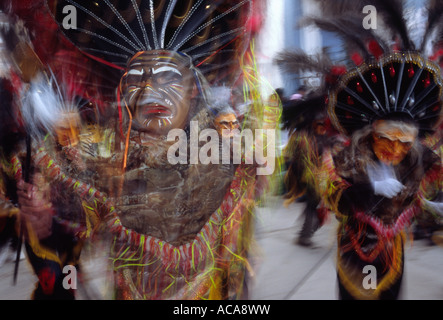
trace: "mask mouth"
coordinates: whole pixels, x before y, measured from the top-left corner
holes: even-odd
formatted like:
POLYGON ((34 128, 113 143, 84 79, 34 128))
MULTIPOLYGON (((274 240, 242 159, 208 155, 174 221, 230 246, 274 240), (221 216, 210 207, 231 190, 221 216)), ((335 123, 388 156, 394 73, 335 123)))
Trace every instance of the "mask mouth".
POLYGON ((157 119, 165 119, 169 120, 174 117, 175 113, 175 109, 173 105, 170 100, 166 99, 158 99, 146 98, 139 101, 136 106, 136 117, 139 123, 141 123, 147 126, 150 120, 157 119))
POLYGON ((404 156, 394 154, 387 152, 382 152, 383 158, 384 156, 383 161, 389 164, 393 164, 394 165, 399 163, 404 157, 404 156))
POLYGON ((135 124, 134 129, 141 131, 148 131, 157 132, 158 134, 171 126, 173 119, 175 115, 175 109, 172 104, 167 103, 170 101, 154 101, 144 101, 136 106, 135 124))
POLYGON ((163 104, 155 103, 148 103, 150 104, 145 104, 138 106, 139 112, 140 115, 146 118, 154 117, 161 118, 170 118, 173 114, 173 113, 170 107, 163 104))

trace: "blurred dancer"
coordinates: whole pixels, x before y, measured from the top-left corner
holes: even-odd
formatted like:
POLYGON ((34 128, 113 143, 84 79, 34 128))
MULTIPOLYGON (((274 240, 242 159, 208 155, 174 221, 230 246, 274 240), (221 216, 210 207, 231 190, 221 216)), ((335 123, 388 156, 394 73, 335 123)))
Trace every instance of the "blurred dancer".
POLYGON ((338 257, 338 271, 340 295, 343 299, 369 298, 392 299, 398 298, 404 267, 404 246, 405 238, 404 229, 425 206, 424 198, 434 199, 440 190, 434 187, 441 184, 441 162, 437 155, 418 142, 418 125, 408 117, 388 115, 354 133, 352 144, 334 157, 335 172, 342 180, 335 181, 337 190, 330 199, 338 205, 334 208, 343 226, 338 237, 339 252, 338 257), (373 290, 365 288, 365 266, 375 266, 376 274, 374 280, 377 285, 373 290))
POLYGON ((337 259, 337 270, 340 299, 399 299, 404 267, 404 244, 406 240, 406 227, 414 221, 414 217, 425 210, 439 214, 441 207, 442 174, 441 157, 432 149, 423 144, 423 139, 433 134, 442 118, 441 96, 442 82, 439 66, 426 58, 431 55, 434 31, 443 27, 437 18, 442 10, 437 1, 431 1, 427 9, 429 25, 424 26, 422 43, 416 44, 409 38, 410 22, 404 16, 404 3, 400 1, 372 1, 383 24, 379 23, 377 29, 363 28, 361 10, 367 4, 363 1, 331 1, 318 0, 322 16, 305 18, 303 23, 317 26, 324 30, 333 32, 341 39, 336 45, 342 49, 343 57, 336 63, 326 50, 313 56, 300 51, 291 55, 284 53, 279 57, 287 61, 286 66, 299 74, 305 71, 313 71, 322 76, 320 88, 328 97, 328 114, 333 125, 347 140, 339 149, 323 152, 322 164, 314 174, 318 179, 317 189, 328 209, 334 212, 339 222, 337 233, 338 246, 337 259), (389 34, 393 42, 385 39, 382 34, 389 34))
POLYGON ((311 246, 312 242, 311 238, 317 229, 323 224, 325 217, 324 212, 320 207, 321 198, 317 190, 318 181, 315 175, 316 169, 320 166, 323 152, 333 144, 333 139, 330 130, 328 130, 325 97, 320 94, 313 93, 301 100, 285 106, 283 115, 285 124, 284 129, 288 129, 290 133, 289 141, 284 151, 284 154, 288 168, 285 177, 285 184, 288 191, 285 195, 285 204, 286 206, 295 201, 305 201, 305 207, 302 214, 304 221, 297 240, 297 243, 303 246, 311 246))
MULTIPOLYGON (((251 0, 232 5, 228 0, 215 4, 205 1, 171 2, 167 7, 163 1, 144 2, 128 7, 126 3, 115 0, 88 4, 77 1, 50 1, 54 16, 61 26, 64 17, 63 8, 69 4, 78 7, 78 30, 60 29, 87 55, 122 72, 117 85, 115 143, 116 154, 105 161, 91 161, 87 167, 100 174, 94 187, 74 175, 66 174, 66 167, 47 151, 39 149, 35 157, 36 166, 44 172, 44 177, 62 185, 88 203, 88 212, 96 213, 105 220, 113 237, 111 253, 116 299, 238 299, 247 297, 246 275, 249 271, 248 254, 250 248, 251 214, 255 197, 262 191, 255 175, 256 165, 170 163, 167 156, 169 148, 177 142, 167 140, 168 134, 173 128, 183 133, 186 138, 192 138, 191 119, 198 123, 198 129, 214 128, 214 114, 207 97, 211 91, 209 80, 233 85, 245 71, 235 62, 249 43, 248 36, 244 37, 244 26, 251 13, 251 0), (104 29, 89 23, 91 18, 103 21, 112 16, 119 22, 104 29), (99 38, 91 40, 90 36, 100 34, 99 38), (155 17, 145 22, 142 17, 155 17), (125 34, 130 33, 131 41, 125 34), (118 11, 122 6, 127 9, 118 11)), ((254 117, 262 106, 259 97, 253 96, 254 109, 249 110, 254 117)), ((259 92, 252 82, 250 92, 259 92)), ((197 142, 189 139, 187 145, 197 142)))
MULTIPOLYGON (((415 46, 408 36, 406 22, 402 18, 403 10, 402 3, 395 3, 395 10, 381 2, 377 9, 388 22, 395 18, 398 23, 387 25, 387 31, 397 36, 395 50, 374 35, 367 43, 368 50, 362 56, 371 56, 373 60, 360 58, 355 53, 352 58, 358 66, 342 76, 336 89, 330 93, 328 110, 333 124, 341 133, 350 137, 350 143, 340 152, 325 161, 330 180, 325 184, 327 201, 339 220, 337 266, 340 299, 399 299, 404 267, 404 244, 406 240, 406 228, 428 205, 428 200, 434 201, 439 198, 442 188, 442 169, 440 156, 422 143, 422 139, 432 134, 441 120, 441 107, 440 93, 442 84, 439 67, 419 53, 410 53, 415 46)), ((422 48, 426 48, 428 38, 424 36, 422 48)), ((429 7, 430 17, 436 13, 429 7)), ((337 15, 337 20, 342 19, 343 15, 337 15)), ((355 32, 362 27, 357 25, 355 32)))
MULTIPOLYGON (((85 179, 88 175, 80 150, 79 136, 82 129, 82 122, 79 108, 84 107, 79 102, 82 98, 75 95, 80 93, 72 88, 77 87, 74 81, 68 82, 74 77, 81 82, 77 73, 68 77, 61 77, 68 89, 59 87, 48 65, 43 64, 36 54, 31 39, 35 34, 29 31, 22 21, 12 15, 8 19, 15 22, 1 29, 5 46, 12 65, 16 81, 14 102, 17 112, 8 120, 12 123, 17 120, 22 126, 22 140, 9 142, 14 144, 3 157, 5 175, 9 182, 6 188, 6 193, 20 209, 18 228, 23 234, 28 259, 38 279, 36 288, 32 295, 32 299, 75 299, 75 290, 63 284, 64 277, 63 268, 69 265, 79 271, 78 260, 81 252, 82 242, 79 236, 85 224, 85 215, 81 198, 71 193, 62 192, 63 188, 60 184, 49 182, 34 161, 34 156, 40 148, 46 150, 61 164, 70 175, 85 179), (61 91, 65 93, 62 98, 61 91)), ((72 64, 65 63, 61 66, 53 65, 55 73, 66 75, 73 71, 72 64)), ((86 65, 81 66, 87 70, 86 65)))
MULTIPOLYGON (((64 284, 64 280, 67 275, 62 272, 67 265, 75 268, 75 273, 79 272, 79 260, 83 242, 81 235, 84 231, 86 223, 84 207, 80 197, 72 193, 64 192, 62 183, 51 183, 32 159, 31 165, 29 181, 25 181, 23 176, 18 178, 17 187, 18 203, 20 208, 21 222, 24 232, 26 249, 29 260, 39 280, 32 297, 36 300, 49 299, 75 299, 76 282, 69 285, 64 284)), ((83 126, 77 105, 75 106, 50 98, 56 96, 50 83, 43 79, 32 84, 24 94, 22 113, 27 124, 41 117, 40 101, 51 104, 53 108, 51 113, 52 121, 45 123, 42 119, 40 126, 50 128, 49 133, 31 131, 35 139, 31 150, 33 159, 39 148, 51 154, 54 160, 61 164, 68 174, 86 180, 89 175, 80 148, 80 133, 83 126), (29 119, 28 109, 32 108, 33 119, 29 119)), ((17 159, 21 163, 25 163, 24 152, 20 152, 17 159)))
MULTIPOLYGON (((13 80, 13 76, 10 69, 10 61, 4 63, 0 68, 0 99, 1 103, 0 114, 0 157, 1 161, 0 170, 0 205, 1 209, 0 218, 0 266, 7 262, 12 261, 16 259, 17 246, 21 245, 19 240, 19 236, 16 228, 18 208, 14 205, 16 202, 16 197, 9 191, 14 182, 6 174, 7 170, 5 167, 6 161, 17 149, 24 141, 25 136, 22 128, 17 120, 17 108, 16 101, 17 93, 14 89, 13 80)), ((24 258, 23 252, 20 252, 19 260, 24 258)), ((0 58, 4 54, 0 49, 0 58)))

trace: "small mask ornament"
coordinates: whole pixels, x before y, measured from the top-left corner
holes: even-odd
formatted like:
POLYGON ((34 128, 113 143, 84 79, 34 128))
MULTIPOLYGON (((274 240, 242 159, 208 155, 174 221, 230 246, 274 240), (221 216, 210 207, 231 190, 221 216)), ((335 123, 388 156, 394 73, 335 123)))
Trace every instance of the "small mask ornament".
POLYGON ((76 112, 67 112, 62 114, 60 118, 57 122, 55 126, 56 138, 58 143, 63 147, 71 146, 70 147, 76 146, 79 142, 79 136, 81 129, 81 120, 79 114, 76 112))
POLYGON ((217 116, 214 121, 214 124, 219 135, 223 137, 232 137, 234 136, 236 131, 240 126, 236 116, 234 113, 222 113, 217 116))

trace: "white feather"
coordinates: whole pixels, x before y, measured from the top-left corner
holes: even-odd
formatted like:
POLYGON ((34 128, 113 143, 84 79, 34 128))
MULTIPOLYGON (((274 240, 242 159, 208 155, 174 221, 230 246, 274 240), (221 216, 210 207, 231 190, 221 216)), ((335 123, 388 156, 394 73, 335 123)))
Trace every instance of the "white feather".
POLYGON ((223 110, 223 109, 230 108, 231 104, 230 100, 231 98, 231 89, 225 86, 218 86, 220 87, 215 87, 211 88, 211 92, 208 101, 211 107, 212 108, 219 112, 223 110))
POLYGON ((48 132, 53 134, 56 123, 60 120, 62 115, 67 112, 75 112, 77 109, 75 105, 70 102, 66 102, 58 85, 53 75, 48 79, 45 75, 40 74, 31 81, 29 86, 24 88, 22 92, 22 96, 21 111, 24 123, 29 134, 35 138, 39 138, 48 132))

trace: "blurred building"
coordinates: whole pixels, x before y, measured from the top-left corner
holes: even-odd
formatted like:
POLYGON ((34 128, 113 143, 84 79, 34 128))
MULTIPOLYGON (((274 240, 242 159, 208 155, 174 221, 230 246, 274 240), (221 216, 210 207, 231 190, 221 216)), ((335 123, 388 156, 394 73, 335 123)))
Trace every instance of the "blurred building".
MULTIPOLYGON (((298 25, 300 21, 301 17, 308 15, 317 15, 320 13, 315 0, 273 0, 268 2, 266 15, 262 31, 257 44, 257 59, 262 76, 268 81, 273 88, 283 88, 286 97, 296 92, 298 87, 303 84, 311 84, 315 85, 317 80, 315 75, 307 74, 296 78, 293 76, 282 73, 272 61, 278 53, 286 49, 292 49, 299 48, 309 53, 319 52, 323 48, 327 48, 329 53, 334 60, 339 61, 345 57, 341 47, 341 41, 334 35, 328 32, 320 31, 316 28, 312 27, 299 28, 298 25)), ((405 0, 405 15, 409 20, 413 38, 415 41, 419 42, 421 36, 420 32, 426 23, 424 13, 424 8, 428 0, 405 0)), ((364 17, 363 11, 361 16, 364 17)))
POLYGON ((283 88, 286 97, 296 92, 298 87, 306 82, 310 82, 315 81, 315 75, 308 74, 301 77, 296 77, 282 73, 272 61, 278 53, 286 49, 293 49, 300 48, 309 53, 314 53, 320 50, 325 46, 336 46, 338 40, 331 35, 320 31, 316 28, 311 27, 305 28, 299 28, 298 26, 301 16, 318 14, 319 11, 315 2, 311 0, 274 0, 268 2, 267 13, 264 23, 263 29, 258 40, 257 49, 257 59, 262 76, 268 81, 273 88, 283 88))

